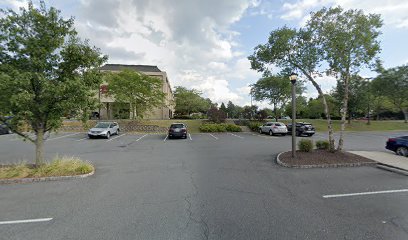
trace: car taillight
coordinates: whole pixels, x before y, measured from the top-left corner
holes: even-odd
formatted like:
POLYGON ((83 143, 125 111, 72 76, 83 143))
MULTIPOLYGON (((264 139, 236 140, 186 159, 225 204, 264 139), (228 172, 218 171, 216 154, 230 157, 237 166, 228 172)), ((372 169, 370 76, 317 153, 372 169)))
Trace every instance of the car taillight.
POLYGON ((274 129, 279 128, 277 126, 273 126, 274 129))
POLYGON ((169 129, 169 132, 173 132, 173 129, 169 129))
POLYGON ((186 132, 186 129, 181 129, 181 132, 186 132))
POLYGON ((390 138, 389 137, 388 142, 396 142, 396 139, 392 138, 390 138))

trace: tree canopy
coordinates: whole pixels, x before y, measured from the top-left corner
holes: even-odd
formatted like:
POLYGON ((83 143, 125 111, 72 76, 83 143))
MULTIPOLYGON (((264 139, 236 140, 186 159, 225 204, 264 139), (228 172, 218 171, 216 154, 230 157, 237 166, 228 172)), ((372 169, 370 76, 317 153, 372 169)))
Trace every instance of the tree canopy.
POLYGON ((179 86, 175 88, 174 95, 176 104, 175 109, 175 114, 178 115, 188 115, 192 113, 198 113, 196 112, 206 113, 209 108, 213 105, 210 99, 205 99, 201 96, 201 92, 197 90, 193 89, 188 89, 184 87, 179 86))
POLYGON ((12 10, 2 10, 2 17, 0 21, 0 102, 0 121, 7 124, 13 131, 36 145, 36 164, 40 165, 43 161, 43 141, 45 133, 58 128, 62 122, 61 117, 68 112, 86 113, 95 103, 93 90, 98 89, 101 79, 98 68, 108 59, 98 49, 89 45, 88 41, 83 41, 77 37, 77 33, 74 28, 74 18, 66 19, 62 18, 59 10, 52 8, 47 9, 43 1, 37 10, 30 1, 27 8, 21 8, 18 13, 12 10), (22 132, 18 125, 22 123, 27 123, 35 133, 36 139, 22 132), (5 121, 4 115, 9 115, 13 117, 10 121, 5 121))
POLYGON ((114 97, 117 102, 124 103, 129 103, 133 120, 137 117, 142 118, 147 110, 163 105, 165 94, 162 90, 163 83, 162 80, 156 77, 152 77, 142 73, 128 69, 125 69, 120 72, 111 72, 106 74, 105 78, 108 84, 108 94, 114 97))

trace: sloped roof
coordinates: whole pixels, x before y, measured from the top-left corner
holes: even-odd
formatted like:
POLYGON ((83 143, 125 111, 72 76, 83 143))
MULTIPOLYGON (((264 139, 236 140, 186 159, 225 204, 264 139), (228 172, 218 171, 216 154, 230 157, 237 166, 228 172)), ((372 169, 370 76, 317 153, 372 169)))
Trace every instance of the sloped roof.
POLYGON ((162 72, 157 66, 145 65, 134 65, 116 64, 106 64, 100 68, 100 70, 111 71, 119 71, 125 68, 125 69, 129 69, 134 70, 140 72, 162 72))

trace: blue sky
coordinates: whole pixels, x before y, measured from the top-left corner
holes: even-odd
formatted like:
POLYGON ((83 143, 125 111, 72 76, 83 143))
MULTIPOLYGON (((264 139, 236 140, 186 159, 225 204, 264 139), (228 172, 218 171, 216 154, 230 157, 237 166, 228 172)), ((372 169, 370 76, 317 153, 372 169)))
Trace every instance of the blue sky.
MULTIPOLYGON (((381 13, 384 23, 380 39, 382 50, 380 57, 384 62, 385 67, 392 67, 408 63, 408 49, 405 44, 408 37, 408 2, 396 0, 381 1, 359 0, 293 0, 289 1, 277 0, 206 0, 177 0, 173 1, 163 0, 47 0, 46 4, 60 9, 65 17, 74 16, 76 27, 81 37, 90 39, 91 43, 98 47, 109 56, 109 63, 157 65, 160 69, 167 72, 173 87, 178 85, 201 90, 205 97, 209 97, 217 103, 230 101, 240 105, 249 104, 249 84, 255 83, 261 75, 250 69, 250 65, 247 59, 256 45, 266 42, 270 31, 283 26, 300 27, 306 21, 310 11, 315 11, 324 6, 341 6, 346 9, 353 8, 362 9, 367 13, 381 13)), ((26 0, 0 0, 0 7, 17 9, 21 6, 26 6, 26 0)), ((319 78, 319 83, 325 91, 329 91, 335 84, 335 78, 319 78)), ((315 90, 309 85, 305 96, 317 96, 315 90)), ((376 74, 367 69, 362 69, 362 76, 372 77, 376 74)), ((268 103, 257 103, 262 107, 269 107, 268 103)))

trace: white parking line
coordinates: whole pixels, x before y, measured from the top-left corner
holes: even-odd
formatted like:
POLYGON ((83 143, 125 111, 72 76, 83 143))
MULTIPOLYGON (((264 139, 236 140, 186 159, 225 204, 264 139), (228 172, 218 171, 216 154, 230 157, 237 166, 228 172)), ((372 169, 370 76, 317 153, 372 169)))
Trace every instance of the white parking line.
POLYGON ((84 138, 76 140, 74 141, 82 141, 88 139, 88 137, 84 137, 84 138))
POLYGON ((216 139, 217 141, 218 139, 218 138, 214 136, 214 135, 210 133, 209 135, 216 139))
POLYGON ((192 140, 191 135, 189 132, 188 136, 189 134, 189 139, 192 140))
POLYGON ((77 135, 81 133, 72 133, 74 134, 69 134, 53 138, 48 139, 45 141, 50 141, 59 139, 67 137, 77 135))
POLYGON ((168 136, 167 134, 165 138, 164 137, 164 142, 167 140, 168 136))
POLYGON ((0 221, 0 225, 11 224, 26 223, 43 222, 51 221, 54 218, 40 218, 38 219, 29 219, 23 220, 7 221, 0 221))
POLYGON ((119 135, 113 138, 107 140, 106 142, 109 142, 113 140, 126 135, 125 133, 120 135, 119 135))
POLYGON ((321 196, 324 198, 332 198, 345 197, 354 196, 367 195, 380 194, 389 193, 393 193, 408 192, 408 189, 402 189, 398 190, 389 190, 381 191, 365 192, 355 193, 343 194, 325 195, 321 196))
POLYGON ((243 139, 245 137, 239 136, 237 135, 232 133, 227 133, 230 135, 243 139))
POLYGON ((136 140, 137 142, 149 134, 146 134, 136 140))

